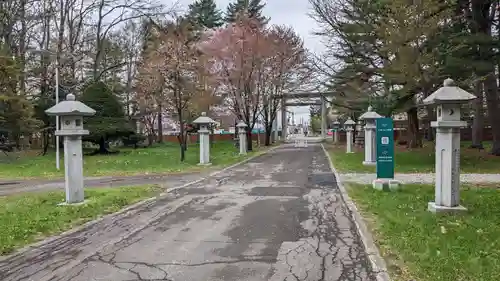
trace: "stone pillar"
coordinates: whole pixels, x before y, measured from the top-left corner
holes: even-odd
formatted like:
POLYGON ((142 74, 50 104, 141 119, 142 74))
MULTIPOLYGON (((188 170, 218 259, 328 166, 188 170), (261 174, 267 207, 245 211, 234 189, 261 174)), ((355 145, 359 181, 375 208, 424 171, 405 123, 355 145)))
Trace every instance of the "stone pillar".
POLYGON ((338 132, 340 128, 340 123, 337 119, 336 121, 334 121, 332 125, 333 125, 334 132, 333 133, 333 138, 334 144, 337 144, 339 140, 338 141, 339 134, 338 136, 338 132))
POLYGON ((238 127, 239 137, 239 143, 240 155, 246 155, 247 153, 247 138, 246 129, 247 125, 242 121, 240 121, 237 126, 238 127))
POLYGON ((352 149, 353 145, 353 135, 354 127, 356 123, 350 118, 348 118, 348 119, 344 124, 346 132, 346 153, 353 153, 352 149))
POLYGON ((65 177, 65 184, 66 204, 82 203, 84 200, 84 187, 83 166, 82 143, 82 136, 89 134, 89 131, 83 129, 83 117, 95 115, 96 111, 77 100, 73 94, 68 94, 65 101, 61 102, 46 110, 47 115, 52 116, 60 116, 61 122, 60 130, 55 131, 55 135, 64 137, 64 155, 65 177))
POLYGON ((325 139, 327 134, 327 113, 326 102, 323 96, 321 96, 321 138, 325 139))
POLYGON ((66 202, 70 204, 75 203, 79 203, 84 201, 84 189, 83 166, 82 144, 82 140, 81 136, 64 136, 64 154, 65 178, 66 202))
POLYGON ((374 112, 372 107, 370 105, 367 112, 360 116, 360 120, 365 120, 364 133, 365 131, 364 140, 365 154, 365 158, 363 162, 364 165, 376 165, 376 119, 382 117, 378 113, 374 112))
POLYGON ((198 132, 199 133, 200 153, 200 160, 199 165, 210 165, 210 154, 209 135, 209 131, 206 127, 202 126, 198 132))
POLYGON ((477 97, 456 86, 453 80, 446 79, 443 86, 424 100, 424 105, 436 105, 437 120, 432 122, 431 126, 436 128, 436 144, 435 148, 436 152, 435 169, 436 176, 435 183, 435 201, 428 203, 428 209, 432 212, 454 212, 467 210, 466 208, 460 205, 459 191, 460 183, 460 128, 467 126, 467 122, 461 121, 460 104, 465 103, 477 97))
POLYGON ((209 136, 210 132, 208 126, 216 122, 206 115, 206 112, 202 112, 201 116, 197 118, 197 119, 193 121, 194 124, 198 124, 200 127, 198 131, 199 135, 200 153, 200 160, 199 165, 210 165, 210 138, 209 136))

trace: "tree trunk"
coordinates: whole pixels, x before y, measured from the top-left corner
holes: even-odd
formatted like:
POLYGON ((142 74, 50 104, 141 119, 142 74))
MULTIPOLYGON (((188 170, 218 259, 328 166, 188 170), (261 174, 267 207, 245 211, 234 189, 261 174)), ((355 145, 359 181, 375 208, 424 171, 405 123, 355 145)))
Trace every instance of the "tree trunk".
POLYGON ((482 85, 482 81, 477 81, 475 85, 475 94, 477 97, 473 103, 474 117, 472 125, 472 141, 471 148, 483 149, 484 148, 482 143, 483 139, 484 125, 484 102, 482 85))
POLYGON ((426 131, 427 129, 426 140, 429 141, 434 141, 435 139, 435 127, 434 129, 431 125, 432 120, 436 120, 436 116, 435 112, 432 107, 431 108, 430 106, 426 108, 427 112, 427 119, 428 117, 427 124, 428 122, 427 126, 426 131))
POLYGON ((247 150, 249 151, 253 151, 253 147, 252 143, 253 145, 252 136, 252 129, 250 128, 246 131, 247 137, 247 150))
POLYGON ((421 137, 419 131, 418 112, 416 107, 413 107, 407 111, 408 121, 408 142, 407 147, 410 148, 417 148, 422 147, 422 142, 421 137))
POLYGON ((162 143, 163 141, 163 121, 162 106, 158 104, 159 110, 157 117, 158 131, 157 141, 158 143, 162 143))
POLYGON ((270 146, 271 144, 272 125, 267 125, 265 131, 265 146, 270 146))
POLYGON ((488 74, 484 83, 484 88, 486 96, 486 101, 487 105, 489 122, 491 127, 493 139, 493 143, 491 151, 491 154, 498 156, 500 156, 500 111, 498 106, 500 101, 498 96, 498 92, 496 79, 494 70, 488 74))

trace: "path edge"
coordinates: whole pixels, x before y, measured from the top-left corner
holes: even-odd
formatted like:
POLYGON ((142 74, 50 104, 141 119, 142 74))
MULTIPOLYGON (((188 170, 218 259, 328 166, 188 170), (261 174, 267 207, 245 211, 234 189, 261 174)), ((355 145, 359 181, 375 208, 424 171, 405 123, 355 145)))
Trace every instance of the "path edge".
MULTIPOLYGON (((167 190, 155 196, 139 201, 116 212, 105 215, 90 221, 71 229, 58 234, 28 245, 9 254, 4 256, 0 256, 0 263, 10 258, 21 255, 26 252, 34 248, 37 248, 50 243, 64 236, 70 235, 92 226, 106 219, 111 219, 114 217, 125 216, 134 211, 134 209, 138 208, 152 201, 160 199, 167 196, 172 192, 179 189, 185 188, 203 181, 211 177, 215 176, 228 170, 244 164, 259 157, 263 156, 281 147, 283 145, 280 144, 243 160, 234 164, 212 172, 201 178, 167 190)), ((143 226, 133 229, 125 235, 119 237, 119 238, 112 240, 112 243, 115 244, 140 231, 146 227, 152 220, 144 224, 143 226)), ((94 254, 102 249, 102 247, 92 252, 94 254)))
POLYGON ((354 201, 351 199, 342 183, 340 175, 336 170, 329 154, 323 144, 320 144, 328 160, 330 168, 334 175, 341 195, 349 210, 352 218, 356 226, 357 231, 365 248, 372 270, 375 275, 377 281, 391 281, 387 268, 385 260, 381 256, 378 248, 374 242, 373 236, 369 230, 354 201))

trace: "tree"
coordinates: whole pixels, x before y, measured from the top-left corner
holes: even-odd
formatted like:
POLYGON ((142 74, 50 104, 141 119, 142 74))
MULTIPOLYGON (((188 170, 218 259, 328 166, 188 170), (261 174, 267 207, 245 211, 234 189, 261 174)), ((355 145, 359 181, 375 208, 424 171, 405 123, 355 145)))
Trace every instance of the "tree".
POLYGON ((234 23, 242 13, 247 13, 247 16, 258 21, 262 24, 267 24, 270 19, 262 15, 262 11, 266 4, 261 3, 261 0, 235 0, 235 2, 229 4, 225 14, 224 21, 228 23, 234 23))
MULTIPOLYGON (((262 97, 263 93, 262 88, 257 87, 258 74, 262 73, 259 69, 265 66, 265 61, 272 56, 273 52, 264 27, 260 22, 255 19, 242 15, 238 21, 212 33, 199 44, 200 48, 209 58, 210 64, 209 69, 219 90, 227 95, 226 102, 233 112, 239 119, 244 121, 248 126, 247 134, 250 141, 251 133, 260 115, 262 97)), ((248 151, 252 150, 252 142, 248 141, 248 151)))
POLYGON ((18 84, 20 71, 19 66, 7 50, 0 45, 0 130, 8 132, 8 138, 12 141, 19 147, 20 143, 20 137, 27 133, 31 133, 40 123, 33 117, 33 104, 18 92, 18 84))
POLYGON ((187 14, 187 18, 192 25, 201 29, 205 28, 210 29, 223 26, 222 12, 218 9, 216 4, 214 0, 198 0, 193 3, 189 5, 189 10, 187 14))
MULTIPOLYGON (((189 22, 178 18, 177 21, 168 23, 165 27, 157 25, 157 48, 151 49, 147 53, 143 63, 140 78, 147 93, 152 94, 156 100, 156 104, 172 113, 171 115, 177 119, 180 131, 178 138, 180 149, 181 162, 185 160, 185 153, 187 146, 188 123, 191 117, 193 98, 199 91, 199 76, 200 70, 203 66, 200 59, 200 53, 196 46, 189 22)), ((138 97, 143 100, 147 100, 147 97, 138 97)))
POLYGON ((125 117, 123 105, 119 101, 118 97, 113 93, 105 83, 101 82, 91 82, 85 89, 82 96, 81 101, 96 111, 95 115, 84 120, 85 125, 90 132, 89 136, 84 137, 84 141, 89 141, 98 145, 99 147, 94 154, 109 154, 109 142, 114 140, 134 134, 129 122, 125 117))
POLYGON ((262 108, 261 112, 266 130, 266 134, 265 145, 270 145, 270 139, 273 121, 276 119, 278 107, 281 100, 277 97, 286 92, 291 92, 295 91, 307 83, 311 76, 311 68, 309 64, 309 59, 307 51, 301 38, 292 28, 285 26, 272 26, 266 31, 269 50, 270 48, 269 57, 265 59, 263 65, 258 69, 258 73, 256 77, 257 88, 263 92, 262 97, 262 108))

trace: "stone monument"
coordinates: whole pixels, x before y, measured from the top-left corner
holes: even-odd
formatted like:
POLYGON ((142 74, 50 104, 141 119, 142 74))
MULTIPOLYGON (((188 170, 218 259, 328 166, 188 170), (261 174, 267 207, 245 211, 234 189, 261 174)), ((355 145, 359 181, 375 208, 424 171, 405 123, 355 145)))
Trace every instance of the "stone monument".
POLYGON ((200 160, 199 165, 211 165, 210 160, 210 149, 209 126, 215 122, 214 120, 207 116, 206 117, 206 112, 202 112, 200 117, 193 121, 194 124, 198 124, 200 127, 198 131, 199 135, 200 153, 200 160))
POLYGON ((96 111, 81 102, 77 101, 73 94, 68 94, 65 101, 58 103, 45 111, 48 116, 60 116, 61 125, 60 130, 56 131, 55 134, 64 138, 64 155, 65 177, 65 182, 66 204, 82 203, 84 199, 83 159, 82 152, 82 136, 89 134, 89 131, 83 129, 83 116, 94 116, 96 111))
POLYGON ((467 126, 467 122, 461 120, 461 104, 465 103, 477 97, 456 86, 452 79, 446 79, 442 87, 423 100, 424 105, 435 105, 437 120, 430 123, 436 129, 435 162, 435 202, 428 202, 428 209, 432 212, 453 212, 464 211, 467 209, 460 205, 459 195, 460 179, 460 129, 467 126))
POLYGON ((239 143, 240 155, 246 155, 247 153, 247 139, 246 141, 247 136, 246 129, 247 125, 242 121, 240 121, 237 125, 239 137, 239 143))
POLYGON ((373 110, 372 106, 369 106, 367 112, 366 112, 358 118, 365 121, 364 132, 364 140, 365 156, 365 160, 363 161, 363 165, 376 165, 376 138, 375 140, 376 134, 376 119, 383 117, 373 110))
POLYGON ((346 131, 346 153, 353 153, 352 149, 353 143, 353 133, 354 127, 356 124, 350 117, 344 122, 344 126, 346 131))

